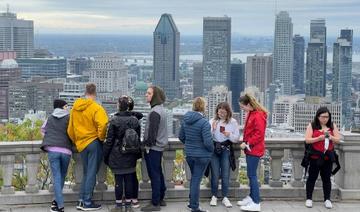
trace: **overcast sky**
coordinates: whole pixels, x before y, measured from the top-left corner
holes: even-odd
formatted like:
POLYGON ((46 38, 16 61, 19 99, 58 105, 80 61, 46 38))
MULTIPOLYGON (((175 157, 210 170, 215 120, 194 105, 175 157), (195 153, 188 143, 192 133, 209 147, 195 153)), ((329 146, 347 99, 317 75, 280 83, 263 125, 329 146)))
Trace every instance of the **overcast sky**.
POLYGON ((354 28, 354 36, 360 35, 360 0, 277 0, 277 9, 275 10, 275 0, 0 0, 0 7, 1 11, 6 11, 6 4, 10 4, 10 11, 17 13, 19 18, 34 20, 35 33, 96 34, 130 34, 151 35, 162 13, 171 13, 181 35, 202 35, 202 21, 204 16, 222 16, 226 15, 232 18, 232 34, 247 35, 259 35, 272 36, 274 31, 275 11, 286 10, 290 13, 294 26, 294 34, 299 33, 308 37, 310 20, 317 18, 325 18, 329 36, 334 37, 338 35, 341 28, 354 28))

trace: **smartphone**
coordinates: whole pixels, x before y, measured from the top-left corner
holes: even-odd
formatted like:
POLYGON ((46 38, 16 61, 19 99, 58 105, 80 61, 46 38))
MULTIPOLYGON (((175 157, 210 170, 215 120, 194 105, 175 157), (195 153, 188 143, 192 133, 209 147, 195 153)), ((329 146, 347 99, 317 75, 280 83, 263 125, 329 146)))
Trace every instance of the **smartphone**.
POLYGON ((221 133, 225 132, 225 127, 224 126, 220 126, 220 131, 221 133))
POLYGON ((325 138, 329 138, 330 136, 329 137, 329 132, 327 130, 325 133, 324 131, 325 138))

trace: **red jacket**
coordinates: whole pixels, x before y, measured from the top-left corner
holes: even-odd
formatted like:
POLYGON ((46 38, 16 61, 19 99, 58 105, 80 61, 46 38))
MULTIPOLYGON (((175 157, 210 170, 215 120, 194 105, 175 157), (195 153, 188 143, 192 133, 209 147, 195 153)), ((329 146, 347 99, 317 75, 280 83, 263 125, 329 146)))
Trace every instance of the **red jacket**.
POLYGON ((255 111, 251 111, 248 113, 244 129, 243 136, 243 141, 247 143, 250 147, 251 151, 246 150, 245 148, 245 153, 249 155, 260 157, 264 156, 265 148, 265 132, 267 119, 267 115, 265 112, 256 110, 255 111))

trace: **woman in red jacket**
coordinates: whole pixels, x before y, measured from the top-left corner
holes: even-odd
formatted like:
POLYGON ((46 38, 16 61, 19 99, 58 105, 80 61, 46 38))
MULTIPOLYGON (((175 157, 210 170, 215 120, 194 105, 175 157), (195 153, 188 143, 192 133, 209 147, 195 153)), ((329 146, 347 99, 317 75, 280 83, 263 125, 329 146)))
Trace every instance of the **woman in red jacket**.
POLYGON ((330 112, 327 107, 320 107, 317 111, 315 116, 313 122, 308 125, 305 136, 305 140, 307 144, 311 144, 310 162, 308 178, 306 184, 306 193, 307 199, 305 203, 306 207, 312 208, 312 194, 314 189, 315 183, 320 173, 323 184, 324 202, 325 207, 329 209, 333 208, 330 200, 331 188, 331 180, 332 164, 335 160, 334 149, 334 143, 340 143, 340 135, 339 131, 337 127, 332 121, 330 112))
POLYGON ((264 156, 265 146, 265 141, 264 141, 266 125, 267 117, 267 112, 266 108, 261 105, 254 97, 248 94, 247 94, 239 98, 240 108, 246 112, 246 120, 244 128, 243 137, 243 143, 241 144, 241 148, 244 149, 246 155, 247 169, 247 175, 249 180, 250 194, 245 198, 241 201, 238 201, 238 205, 241 206, 241 210, 250 211, 261 211, 260 202, 260 197, 257 174, 257 168, 259 163, 260 157, 264 156))

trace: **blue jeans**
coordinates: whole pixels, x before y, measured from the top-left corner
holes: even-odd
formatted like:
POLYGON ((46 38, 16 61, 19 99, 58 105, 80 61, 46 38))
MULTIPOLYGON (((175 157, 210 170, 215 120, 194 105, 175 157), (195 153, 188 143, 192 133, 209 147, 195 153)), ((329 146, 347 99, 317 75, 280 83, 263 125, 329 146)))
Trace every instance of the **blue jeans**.
POLYGON ((159 151, 151 150, 148 151, 150 152, 144 154, 145 159, 148 173, 149 177, 151 181, 152 193, 152 204, 156 206, 160 205, 160 201, 164 199, 165 195, 166 188, 162 168, 162 158, 163 152, 159 151))
POLYGON ((59 208, 65 207, 64 206, 64 200, 62 191, 64 186, 65 178, 67 174, 68 167, 71 157, 72 156, 63 153, 53 152, 48 152, 48 158, 54 182, 53 182, 55 198, 59 208))
POLYGON ((190 206, 192 210, 197 210, 199 207, 199 202, 200 184, 205 171, 211 159, 210 158, 194 157, 188 156, 187 155, 186 160, 189 166, 191 172, 190 191, 189 197, 190 199, 190 206))
POLYGON ((254 203, 259 204, 260 200, 260 196, 259 189, 257 174, 257 169, 259 162, 259 157, 248 155, 246 155, 247 171, 247 175, 249 180, 250 194, 249 196, 251 197, 254 203))
POLYGON ((230 171, 230 160, 229 162, 230 154, 230 150, 229 150, 225 148, 222 152, 223 153, 219 154, 214 153, 212 158, 211 161, 211 191, 213 196, 217 197, 219 177, 221 176, 222 190, 222 196, 227 198, 228 194, 229 183, 230 171))
POLYGON ((80 154, 82 159, 83 167, 83 176, 80 190, 79 199, 79 200, 84 202, 84 204, 89 205, 90 205, 92 201, 93 191, 96 184, 96 175, 103 159, 103 149, 102 144, 99 140, 95 140, 86 147, 80 154))

